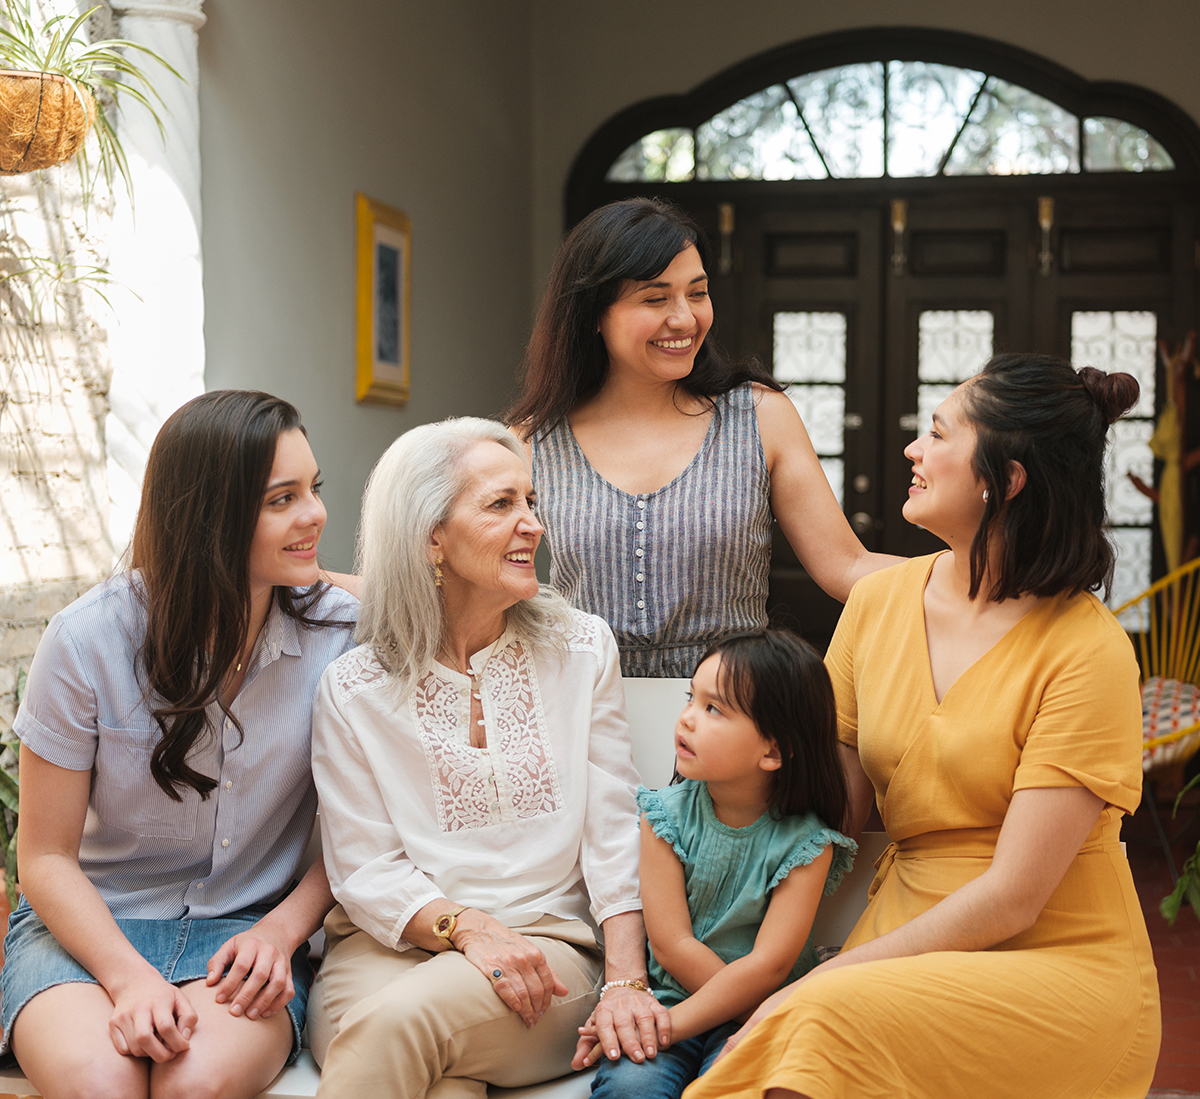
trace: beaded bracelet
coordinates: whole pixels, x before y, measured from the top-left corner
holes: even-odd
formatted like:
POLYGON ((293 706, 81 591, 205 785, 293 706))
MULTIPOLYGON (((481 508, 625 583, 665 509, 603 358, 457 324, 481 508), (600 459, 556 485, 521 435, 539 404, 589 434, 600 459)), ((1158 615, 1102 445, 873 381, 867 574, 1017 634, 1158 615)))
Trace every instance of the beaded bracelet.
POLYGON ((611 989, 617 987, 626 987, 633 988, 641 992, 650 993, 650 989, 645 982, 639 979, 617 979, 604 984, 599 993, 599 999, 602 1000, 607 992, 611 989))

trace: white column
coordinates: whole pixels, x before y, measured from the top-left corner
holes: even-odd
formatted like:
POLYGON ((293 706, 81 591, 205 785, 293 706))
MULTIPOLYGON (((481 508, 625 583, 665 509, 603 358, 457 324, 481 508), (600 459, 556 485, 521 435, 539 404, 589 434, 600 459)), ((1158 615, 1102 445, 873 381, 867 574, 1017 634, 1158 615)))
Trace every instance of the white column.
POLYGON ((204 390, 204 356, 198 76, 198 29, 203 25, 202 0, 112 0, 111 5, 119 20, 120 36, 148 46, 170 63, 187 82, 180 81, 152 60, 132 53, 131 58, 147 72, 166 105, 157 109, 165 129, 165 142, 149 112, 125 96, 118 124, 133 183, 133 203, 117 183, 109 270, 120 285, 110 295, 114 313, 108 334, 113 371, 106 428, 106 442, 112 542, 119 554, 131 536, 148 450, 160 426, 178 406, 204 390))

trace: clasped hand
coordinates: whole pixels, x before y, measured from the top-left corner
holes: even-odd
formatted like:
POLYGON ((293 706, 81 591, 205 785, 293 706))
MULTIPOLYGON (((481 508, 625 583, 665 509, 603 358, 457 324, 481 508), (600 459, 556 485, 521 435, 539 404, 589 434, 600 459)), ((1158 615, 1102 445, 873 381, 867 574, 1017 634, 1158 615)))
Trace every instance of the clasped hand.
MULTIPOLYGON (((225 942, 208 962, 206 985, 215 989, 214 998, 219 1005, 231 1001, 230 1014, 251 1019, 268 1018, 285 1007, 294 994, 289 952, 282 937, 261 921, 225 942)), ((149 968, 113 995, 114 1008, 109 1022, 110 1036, 117 1051, 126 1056, 147 1057, 158 1063, 169 1061, 187 1049, 199 1016, 183 991, 149 968)))
POLYGON ((602 1054, 616 1061, 623 1053, 637 1063, 656 1056, 659 1050, 667 1048, 671 1041, 671 1027, 669 1011, 652 995, 633 988, 613 987, 599 1002, 584 1026, 579 1029, 580 1035, 571 1068, 578 1070, 594 1065, 602 1054))

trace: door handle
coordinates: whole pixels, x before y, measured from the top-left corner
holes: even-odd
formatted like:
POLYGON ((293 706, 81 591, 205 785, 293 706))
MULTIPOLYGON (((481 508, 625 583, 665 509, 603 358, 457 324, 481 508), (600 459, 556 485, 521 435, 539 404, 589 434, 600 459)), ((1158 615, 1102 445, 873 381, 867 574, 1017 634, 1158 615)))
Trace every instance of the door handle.
POLYGON ((899 416, 899 426, 902 431, 918 431, 918 413, 910 413, 899 416))
POLYGON ((865 512, 860 511, 853 514, 850 519, 850 523, 856 534, 862 536, 874 530, 874 521, 871 515, 865 512))

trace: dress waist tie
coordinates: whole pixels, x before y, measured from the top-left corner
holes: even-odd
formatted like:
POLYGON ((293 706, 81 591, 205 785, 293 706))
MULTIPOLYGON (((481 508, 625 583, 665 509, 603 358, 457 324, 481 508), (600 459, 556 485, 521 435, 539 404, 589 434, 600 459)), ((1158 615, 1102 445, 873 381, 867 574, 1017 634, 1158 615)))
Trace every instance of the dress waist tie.
MULTIPOLYGON (((896 859, 938 858, 955 857, 992 859, 1001 827, 995 827, 929 832, 890 842, 875 862, 876 875, 869 889, 868 898, 873 897, 881 886, 896 859)), ((1083 843, 1079 855, 1119 847, 1119 840, 1103 836, 1098 839, 1083 843)))

